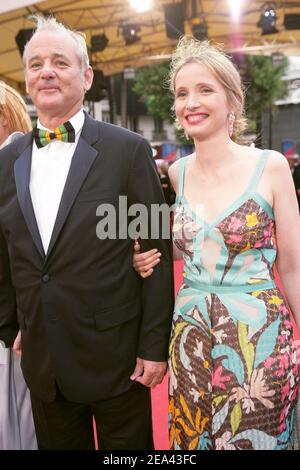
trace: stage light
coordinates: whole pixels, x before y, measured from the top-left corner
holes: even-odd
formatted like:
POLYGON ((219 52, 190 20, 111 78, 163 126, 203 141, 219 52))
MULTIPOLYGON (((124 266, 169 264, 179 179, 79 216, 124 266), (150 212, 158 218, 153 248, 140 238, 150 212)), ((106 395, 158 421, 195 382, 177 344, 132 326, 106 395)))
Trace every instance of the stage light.
POLYGON ((193 18, 192 21, 192 31, 194 38, 201 41, 207 39, 208 37, 208 28, 207 24, 202 21, 198 18, 193 18))
POLYGON ((262 30, 261 34, 263 35, 279 33, 276 27, 277 14, 274 6, 272 3, 268 3, 263 6, 263 8, 260 19, 257 24, 257 26, 261 28, 262 30))
POLYGON ((143 12, 147 11, 151 8, 152 0, 130 0, 130 6, 138 12, 140 13, 143 12))
POLYGON ((98 34, 100 35, 95 35, 91 37, 91 51, 92 53, 96 52, 100 52, 104 50, 106 47, 109 41, 109 40, 105 34, 98 34))
POLYGON ((141 38, 136 34, 141 31, 141 27, 140 25, 135 23, 124 22, 121 24, 122 34, 126 45, 130 45, 140 41, 141 38))
POLYGON ((101 70, 94 70, 94 76, 91 88, 86 92, 85 96, 85 100, 87 101, 98 102, 107 97, 109 83, 107 78, 106 78, 101 70))
POLYGON ((240 15, 241 3, 242 5, 243 0, 229 0, 230 7, 231 11, 231 15, 233 19, 233 20, 237 21, 239 19, 240 15))
POLYGON ((166 36, 171 39, 179 39, 184 33, 184 7, 182 2, 180 3, 171 3, 162 5, 164 10, 165 24, 166 36))
POLYGON ((300 29, 300 14, 298 13, 294 14, 285 14, 284 17, 284 23, 283 23, 286 30, 291 30, 300 29))
POLYGON ((21 56, 22 57, 24 50, 25 46, 27 43, 31 38, 35 30, 36 29, 29 28, 27 29, 23 29, 19 30, 19 31, 15 37, 16 42, 21 56))

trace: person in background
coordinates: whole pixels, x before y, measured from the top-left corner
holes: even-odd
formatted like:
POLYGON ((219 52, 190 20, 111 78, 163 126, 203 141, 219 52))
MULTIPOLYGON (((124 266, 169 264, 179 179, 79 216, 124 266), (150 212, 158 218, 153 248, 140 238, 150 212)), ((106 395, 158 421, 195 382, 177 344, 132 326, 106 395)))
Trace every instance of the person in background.
MULTIPOLYGON (((273 268, 275 260, 286 295, 299 330, 300 324, 300 246, 299 241, 300 221, 292 177, 286 158, 278 152, 253 148, 238 144, 238 137, 245 124, 243 116, 244 100, 239 73, 224 52, 205 41, 183 38, 179 43, 171 62, 170 84, 175 97, 174 105, 177 118, 185 133, 194 139, 195 152, 175 162, 170 169, 169 175, 178 197, 173 228, 174 242, 183 254, 184 262, 183 284, 176 299, 169 350, 170 394, 170 444, 172 449, 259 450, 293 449, 294 445, 293 429, 299 377, 296 343, 288 305, 275 282, 273 268)), ((139 245, 135 244, 134 267, 145 278, 154 275, 159 263, 160 252, 139 253, 139 245)))
POLYGON ((173 205, 175 201, 175 194, 168 175, 169 163, 170 162, 166 161, 159 159, 160 160, 156 160, 156 163, 160 179, 161 184, 164 194, 165 200, 169 206, 173 205))
POLYGON ((150 213, 151 204, 162 204, 164 199, 149 144, 139 135, 122 128, 94 120, 83 110, 84 94, 92 86, 93 76, 83 35, 67 28, 53 18, 36 17, 37 28, 25 47, 23 59, 28 92, 37 110, 38 120, 34 130, 0 152, 0 339, 17 350, 22 349, 22 369, 31 394, 34 421, 39 449, 76 450, 95 449, 93 422, 95 418, 100 450, 153 449, 153 443, 150 388, 160 383, 165 374, 173 305, 172 278, 172 259, 169 240, 144 238, 141 245, 147 250, 156 243, 163 254, 163 261, 152 280, 142 281, 131 266, 133 239, 129 233, 129 218, 125 218, 125 225, 106 234, 103 228, 104 207, 111 207, 119 221, 124 215, 119 208, 119 195, 124 196, 129 204, 143 204, 150 213), (162 284, 168 286, 166 295, 160 296, 162 284), (21 331, 21 341, 15 340, 19 323, 21 331), (118 234, 126 229, 125 237, 118 234))
MULTIPOLYGON (((30 395, 29 391, 25 383, 20 364, 20 356, 14 353, 11 348, 5 347, 5 344, 0 342, 0 450, 32 450, 37 449, 37 446, 32 414, 30 395)), ((15 141, 31 130, 31 122, 26 109, 26 105, 21 96, 12 88, 0 80, 0 149, 15 141)), ((4 280, 0 278, 0 283, 4 280)))

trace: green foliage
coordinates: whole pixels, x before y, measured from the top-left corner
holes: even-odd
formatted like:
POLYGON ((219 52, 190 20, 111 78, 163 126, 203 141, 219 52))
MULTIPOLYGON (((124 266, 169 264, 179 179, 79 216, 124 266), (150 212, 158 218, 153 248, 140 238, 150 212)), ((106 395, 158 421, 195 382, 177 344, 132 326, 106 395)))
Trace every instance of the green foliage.
POLYGON ((260 123, 261 116, 263 111, 267 110, 274 105, 275 100, 284 98, 287 94, 288 91, 286 82, 281 79, 286 70, 288 63, 287 59, 285 58, 282 65, 278 66, 273 66, 271 57, 267 56, 247 56, 246 88, 246 114, 249 119, 260 123))
POLYGON ((133 88, 134 92, 143 97, 145 101, 149 114, 172 122, 174 121, 173 111, 171 110, 173 103, 173 96, 166 83, 169 69, 169 62, 163 62, 161 63, 141 68, 137 71, 133 88))
POLYGON ((176 129, 175 133, 176 135, 176 139, 179 144, 184 145, 188 144, 193 145, 194 145, 194 142, 192 138, 186 139, 184 132, 182 129, 176 129))

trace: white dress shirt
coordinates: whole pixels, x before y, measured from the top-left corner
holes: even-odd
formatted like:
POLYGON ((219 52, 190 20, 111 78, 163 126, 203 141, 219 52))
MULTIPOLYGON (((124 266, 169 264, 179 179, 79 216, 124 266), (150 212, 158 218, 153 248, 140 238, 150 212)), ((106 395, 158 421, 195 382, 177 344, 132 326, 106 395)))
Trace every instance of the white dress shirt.
MULTIPOLYGON (((56 139, 52 141, 44 147, 39 149, 33 141, 30 181, 29 187, 35 215, 45 254, 47 253, 59 206, 73 156, 80 136, 84 121, 84 113, 82 109, 69 120, 75 130, 75 143, 69 143, 62 142, 56 139)), ((37 128, 53 131, 42 126, 38 119, 37 128)))

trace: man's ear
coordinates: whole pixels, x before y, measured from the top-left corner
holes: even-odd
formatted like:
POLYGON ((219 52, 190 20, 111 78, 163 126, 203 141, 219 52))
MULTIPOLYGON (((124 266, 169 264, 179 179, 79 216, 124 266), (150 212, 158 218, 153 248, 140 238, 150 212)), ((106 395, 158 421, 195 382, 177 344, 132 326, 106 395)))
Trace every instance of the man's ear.
POLYGON ((91 66, 89 66, 85 72, 84 75, 84 87, 85 91, 91 90, 89 89, 91 88, 93 81, 94 75, 93 70, 91 66))
POLYGON ((28 85, 26 76, 26 72, 25 75, 25 81, 26 93, 28 94, 29 93, 28 89, 28 85))

